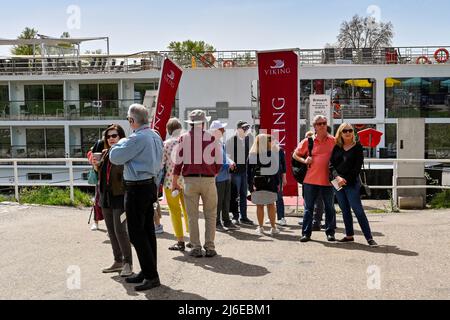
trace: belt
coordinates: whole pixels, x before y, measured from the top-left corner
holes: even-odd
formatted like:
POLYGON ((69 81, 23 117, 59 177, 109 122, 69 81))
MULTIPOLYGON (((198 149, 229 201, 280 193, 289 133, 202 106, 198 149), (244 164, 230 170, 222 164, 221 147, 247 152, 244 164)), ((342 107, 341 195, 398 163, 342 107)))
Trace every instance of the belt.
POLYGON ((209 178, 213 178, 215 177, 211 175, 197 174, 190 174, 183 177, 204 177, 209 178))
POLYGON ((152 183, 154 183, 154 178, 149 178, 151 179, 136 181, 124 181, 124 184, 127 186, 135 186, 144 185, 148 185, 152 183))

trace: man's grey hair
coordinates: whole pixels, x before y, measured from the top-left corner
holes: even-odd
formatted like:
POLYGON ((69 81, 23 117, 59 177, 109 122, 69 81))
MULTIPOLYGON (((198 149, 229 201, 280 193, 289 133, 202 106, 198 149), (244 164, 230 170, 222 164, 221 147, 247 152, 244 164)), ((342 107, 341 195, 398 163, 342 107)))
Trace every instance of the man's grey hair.
POLYGON ((147 109, 144 105, 138 104, 132 104, 129 108, 128 112, 128 116, 134 119, 136 123, 140 124, 141 125, 148 124, 149 122, 149 113, 147 109))
POLYGON ((319 120, 324 120, 328 122, 326 117, 323 115, 316 115, 313 120, 313 123, 311 124, 315 125, 319 120))

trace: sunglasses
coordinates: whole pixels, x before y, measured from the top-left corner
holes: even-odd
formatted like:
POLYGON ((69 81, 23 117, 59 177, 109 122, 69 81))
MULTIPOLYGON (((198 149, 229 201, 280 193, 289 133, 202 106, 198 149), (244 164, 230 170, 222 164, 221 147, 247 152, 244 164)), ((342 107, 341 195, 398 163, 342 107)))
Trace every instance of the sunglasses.
POLYGON ((345 134, 348 133, 352 133, 355 131, 352 129, 344 129, 341 131, 345 134))
POLYGON ((319 122, 314 125, 321 126, 326 126, 327 124, 327 122, 319 122))
POLYGON ((131 117, 127 117, 128 122, 133 123, 134 121, 135 120, 131 117))
POLYGON ((117 134, 113 134, 111 135, 106 135, 106 139, 109 139, 112 138, 114 139, 120 136, 117 134))

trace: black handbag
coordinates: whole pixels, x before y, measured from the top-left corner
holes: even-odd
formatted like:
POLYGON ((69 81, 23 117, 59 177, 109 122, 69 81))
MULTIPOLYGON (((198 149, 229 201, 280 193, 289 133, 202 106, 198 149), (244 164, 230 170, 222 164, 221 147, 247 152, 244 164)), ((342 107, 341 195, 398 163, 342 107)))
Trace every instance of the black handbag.
POLYGON ((363 169, 360 173, 360 183, 361 181, 360 193, 361 197, 369 198, 371 195, 371 190, 367 183, 366 171, 364 165, 364 161, 363 163, 363 169))
MULTIPOLYGON (((298 161, 292 157, 291 161, 292 173, 294 177, 298 183, 303 184, 308 168, 309 167, 305 164, 298 161)), ((308 152, 307 156, 311 156, 314 143, 313 138, 309 137, 311 138, 308 138, 308 152)))

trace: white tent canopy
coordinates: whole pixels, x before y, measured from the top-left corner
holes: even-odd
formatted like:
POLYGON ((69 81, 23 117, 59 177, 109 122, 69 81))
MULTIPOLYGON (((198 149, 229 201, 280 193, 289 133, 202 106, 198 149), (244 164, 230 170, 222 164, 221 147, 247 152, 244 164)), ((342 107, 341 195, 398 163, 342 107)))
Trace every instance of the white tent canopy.
POLYGON ((41 38, 33 39, 6 39, 0 38, 0 46, 4 45, 5 46, 13 46, 32 45, 35 47, 42 46, 40 47, 47 46, 70 45, 78 45, 78 56, 79 54, 79 47, 81 43, 91 41, 101 40, 105 40, 107 44, 107 53, 109 56, 109 37, 96 37, 74 38, 56 38, 44 36, 41 36, 41 38))

